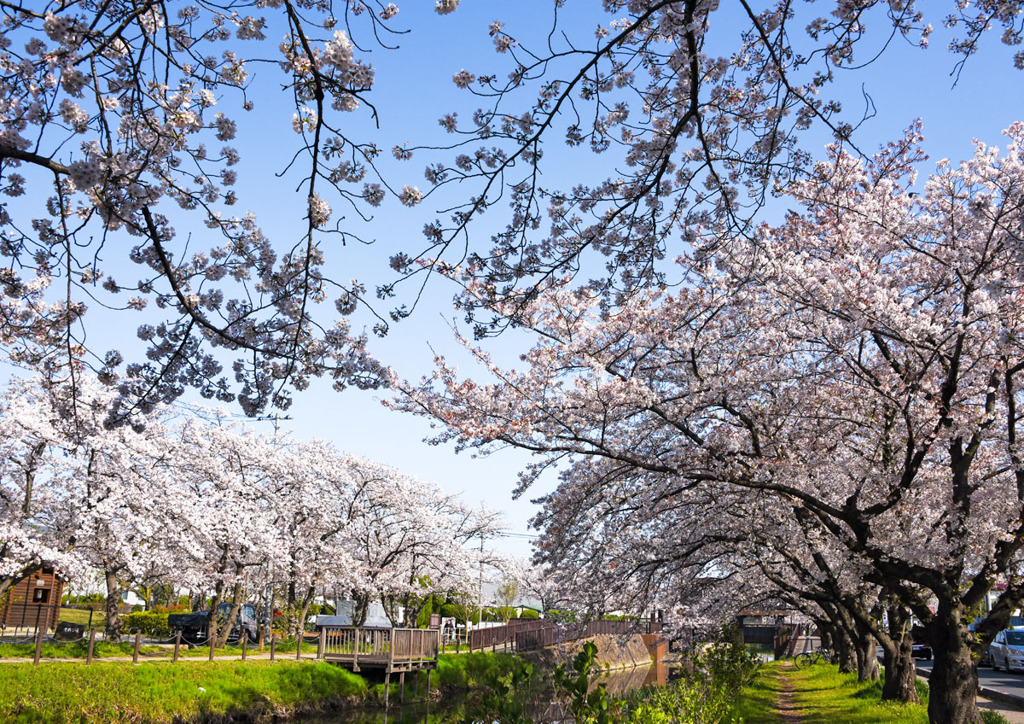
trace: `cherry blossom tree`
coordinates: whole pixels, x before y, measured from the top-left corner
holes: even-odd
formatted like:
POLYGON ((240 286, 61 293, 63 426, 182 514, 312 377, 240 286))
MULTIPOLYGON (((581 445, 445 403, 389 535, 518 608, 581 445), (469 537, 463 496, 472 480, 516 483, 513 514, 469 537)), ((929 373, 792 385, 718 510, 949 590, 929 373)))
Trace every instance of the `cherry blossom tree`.
MULTIPOLYGON (((859 126, 875 112, 857 71, 886 62, 892 44, 927 47, 935 26, 946 26, 947 55, 929 61, 948 64, 953 75, 1000 30, 1004 44, 1021 42, 1021 2, 927 3, 899 0, 821 3, 786 0, 764 3, 721 3, 716 0, 609 0, 585 22, 555 1, 549 24, 500 17, 488 27, 498 59, 475 60, 451 79, 477 106, 449 111, 438 122, 453 136, 449 145, 433 155, 425 173, 435 188, 468 186, 474 191, 425 228, 424 248, 416 255, 406 250, 391 259, 395 268, 412 276, 436 271, 456 278, 471 289, 456 300, 481 336, 502 330, 518 318, 493 312, 488 301, 498 298, 527 305, 538 291, 572 281, 619 304, 636 290, 680 280, 670 260, 689 251, 698 229, 709 224, 733 234, 749 234, 775 189, 811 172, 823 134, 857 155, 865 152, 859 126), (470 223, 486 212, 491 218, 490 245, 479 242, 470 223)), ((910 69, 900 67, 901 78, 910 83, 910 69)))
POLYGON ((62 437, 54 425, 54 420, 46 393, 38 385, 16 382, 8 387, 0 400, 0 436, 2 447, 0 466, 0 597, 14 583, 42 564, 59 565, 61 569, 75 575, 84 568, 82 558, 71 551, 72 531, 66 522, 53 514, 57 501, 56 492, 47 484, 60 468, 59 461, 53 457, 53 449, 61 444, 62 437))
MULTIPOLYGON (((0 51, 0 189, 9 200, 0 207, 0 252, 5 258, 2 328, 6 355, 64 379, 88 365, 119 392, 111 421, 120 421, 194 387, 210 399, 237 400, 248 414, 283 406, 315 376, 327 376, 339 387, 380 385, 385 374, 347 318, 366 296, 362 284, 327 273, 327 241, 355 239, 358 232, 341 224, 339 207, 366 220, 387 195, 414 207, 433 192, 381 179, 382 140, 355 134, 354 114, 374 122, 374 67, 366 60, 369 41, 390 49, 399 8, 379 1, 249 0, 227 4, 203 0, 184 6, 161 0, 95 6, 84 1, 35 4, 14 1, 0 6, 3 35, 0 51), (295 138, 287 177, 306 201, 293 238, 270 239, 236 190, 245 130, 271 116, 274 105, 255 94, 251 70, 255 63, 276 75, 295 109, 283 131, 295 138), (86 334, 98 305, 140 314, 137 332, 146 351, 95 348, 86 334)), ((927 7, 915 1, 869 0, 824 6, 792 0, 724 7, 715 0, 609 0, 585 23, 564 12, 561 0, 551 3, 552 28, 539 45, 516 37, 500 18, 487 29, 506 67, 463 69, 451 78, 480 108, 446 113, 440 124, 456 138, 447 148, 428 137, 421 145, 435 151, 426 172, 432 187, 463 186, 446 220, 427 223, 425 247, 400 251, 390 262, 400 276, 441 269, 478 288, 459 301, 476 319, 481 296, 530 300, 534 290, 588 268, 591 250, 609 266, 594 288, 626 293, 664 279, 666 258, 691 242, 692 229, 711 221, 747 233, 775 184, 801 177, 814 161, 803 138, 818 129, 856 149, 859 114, 844 111, 840 92, 829 93, 839 69, 854 69, 878 53, 866 43, 889 36, 926 46, 933 20, 954 26, 949 48, 954 69, 980 49, 991 27, 1010 45, 1020 41, 1020 3, 995 0, 927 7), (608 160, 609 171, 568 183, 571 191, 541 186, 547 142, 584 147, 608 160), (506 226, 487 248, 468 236, 473 219, 507 199, 512 205, 506 226)), ((458 0, 439 0, 434 9, 445 17, 458 8, 458 0)), ((396 145, 391 153, 401 161, 415 150, 396 145)), ((506 318, 483 317, 481 334, 506 318)), ((376 290, 382 299, 395 295, 395 283, 376 290)), ((403 299, 389 318, 409 314, 403 299)))
POLYGON ((522 310, 515 300, 489 304, 541 333, 522 371, 502 369, 477 352, 496 382, 474 384, 440 360, 434 377, 406 390, 398 406, 432 416, 446 425, 439 438, 485 448, 509 444, 537 452, 542 460, 524 473, 523 489, 549 465, 594 457, 683 486, 725 485, 780 498, 807 511, 809 524, 868 563, 881 583, 889 583, 929 630, 936 657, 929 711, 933 722, 976 722, 976 671, 972 660, 1022 597, 1018 574, 1024 519, 1017 433, 1021 347, 1019 240, 1024 126, 1014 125, 1002 152, 979 143, 974 157, 957 166, 942 160, 936 173, 917 186, 915 167, 924 161, 916 128, 866 163, 837 148, 810 176, 787 190, 805 208, 778 226, 761 225, 749 237, 713 235, 700 245, 705 257, 682 259, 688 282, 672 294, 648 291, 620 308, 607 309, 584 292, 552 292, 522 310), (966 628, 996 579, 1009 584, 977 637, 966 628))
POLYGON ((238 401, 250 415, 270 405, 287 406, 290 388, 304 388, 311 376, 330 375, 337 387, 377 385, 381 370, 345 320, 363 294, 359 283, 338 283, 324 275, 323 239, 346 235, 330 206, 376 207, 388 189, 375 179, 376 144, 348 136, 340 120, 363 107, 374 82, 374 68, 357 56, 353 32, 386 38, 395 7, 344 3, 338 18, 329 4, 280 0, 224 4, 202 1, 184 7, 158 0, 134 3, 95 6, 86 2, 28 4, 9 1, 0 10, 4 30, 0 49, 1 189, 11 201, 0 206, 3 256, 7 259, 2 320, 5 350, 12 359, 66 377, 88 364, 119 391, 114 420, 177 397, 185 387, 196 387, 205 397, 238 401), (274 243, 251 213, 232 213, 240 154, 235 142, 244 113, 267 114, 273 105, 248 96, 251 64, 272 56, 294 105, 295 168, 308 203, 298 236, 274 243), (86 342, 86 309, 93 298, 124 311, 156 306, 156 314, 143 318, 137 334, 148 348, 146 358, 126 359, 123 351, 92 349, 86 342), (334 302, 335 321, 317 320, 312 307, 324 301, 334 302), (236 354, 229 382, 215 347, 236 354), (111 254, 114 236, 127 253, 111 254))
MULTIPOLYGON (((472 579, 478 563, 478 557, 464 545, 476 535, 492 533, 498 525, 497 517, 487 512, 474 511, 452 496, 445 495, 434 485, 400 473, 388 466, 364 460, 349 459, 355 486, 347 514, 347 525, 342 534, 349 542, 353 556, 362 575, 360 585, 354 590, 356 605, 356 622, 361 623, 371 602, 380 599, 393 625, 403 623, 398 607, 430 593, 441 592, 472 579)), ((418 611, 409 606, 413 621, 418 611)))

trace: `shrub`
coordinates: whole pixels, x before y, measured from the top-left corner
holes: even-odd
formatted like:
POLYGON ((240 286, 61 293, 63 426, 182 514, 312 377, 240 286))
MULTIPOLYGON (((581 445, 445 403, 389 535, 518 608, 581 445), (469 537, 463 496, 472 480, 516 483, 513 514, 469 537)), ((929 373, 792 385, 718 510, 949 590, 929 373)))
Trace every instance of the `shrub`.
POLYGON ((576 623, 576 614, 572 611, 556 609, 549 609, 546 613, 546 617, 556 623, 576 623))
POLYGON ((168 624, 168 613, 155 611, 129 613, 122 620, 122 631, 128 633, 138 630, 148 636, 167 637, 171 634, 168 624))
POLYGON ((519 616, 520 619, 539 619, 540 615, 538 611, 531 609, 526 608, 522 610, 521 614, 519 616))
POLYGON ((465 622, 466 607, 451 603, 445 603, 440 606, 439 611, 442 617, 454 618, 461 622, 465 622))

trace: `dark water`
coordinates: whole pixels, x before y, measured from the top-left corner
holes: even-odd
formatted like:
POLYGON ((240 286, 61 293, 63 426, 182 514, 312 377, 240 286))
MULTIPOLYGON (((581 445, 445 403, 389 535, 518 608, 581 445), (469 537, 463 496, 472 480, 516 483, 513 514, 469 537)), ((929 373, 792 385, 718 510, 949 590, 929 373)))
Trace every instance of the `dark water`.
MULTIPOLYGON (((406 704, 397 704, 397 689, 392 685, 392 702, 390 708, 365 708, 349 709, 318 718, 300 720, 312 724, 452 724, 474 719, 475 697, 466 695, 425 703, 421 689, 418 702, 411 686, 406 686, 406 704)), ((645 686, 664 685, 667 679, 667 668, 660 664, 609 673, 595 682, 605 684, 610 695, 621 696, 645 686)), ((568 715, 566 702, 555 698, 552 691, 538 696, 539 700, 528 705, 528 716, 537 724, 572 721, 568 715)))

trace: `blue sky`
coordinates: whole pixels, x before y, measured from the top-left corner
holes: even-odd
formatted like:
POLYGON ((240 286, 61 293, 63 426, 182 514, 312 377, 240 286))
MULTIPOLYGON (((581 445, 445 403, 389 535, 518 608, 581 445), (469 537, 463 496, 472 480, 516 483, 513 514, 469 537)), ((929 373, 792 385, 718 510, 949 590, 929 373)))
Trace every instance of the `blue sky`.
MULTIPOLYGON (((896 39, 881 61, 863 71, 838 71, 837 85, 850 111, 859 113, 864 104, 862 92, 871 96, 878 114, 861 128, 861 146, 870 150, 896 136, 917 117, 923 117, 926 147, 932 159, 969 157, 973 138, 1000 145, 1002 129, 1021 117, 1021 74, 1012 68, 1012 51, 990 37, 980 53, 966 65, 955 88, 951 75, 955 60, 944 51, 945 37, 939 27, 927 52, 896 39)), ((486 31, 491 20, 502 19, 510 33, 543 36, 550 22, 549 2, 465 1, 457 13, 439 18, 430 11, 431 3, 405 3, 398 18, 414 29, 397 52, 372 54, 378 80, 373 95, 381 117, 385 148, 393 142, 435 143, 447 140, 435 122, 444 113, 457 108, 463 116, 476 106, 465 91, 457 91, 449 79, 460 69, 501 71, 508 57, 495 55, 486 31)), ((392 413, 379 407, 380 393, 347 392, 339 397, 316 389, 297 397, 289 426, 300 436, 317 434, 328 437, 344 449, 393 464, 403 470, 439 482, 445 489, 507 512, 509 529, 521 533, 533 510, 527 501, 511 502, 517 471, 529 458, 519 451, 503 451, 483 460, 420 442, 430 431, 426 421, 392 413)), ((441 279, 434 279, 415 317, 396 326, 390 336, 375 345, 382 359, 409 378, 428 372, 432 348, 458 358, 445 322, 453 317, 449 304, 452 291, 441 279)), ((361 278, 383 271, 380 263, 396 248, 418 247, 420 226, 444 203, 431 196, 418 210, 390 209, 373 221, 376 245, 358 251, 359 264, 368 263, 361 278)), ((592 158, 585 149, 569 150, 555 142, 548 144, 549 184, 555 169, 571 169, 584 173, 603 173, 615 157, 592 158)), ((591 37, 599 17, 580 9, 597 7, 596 3, 569 3, 580 38, 591 37)), ((396 183, 422 183, 423 156, 394 166, 396 183)), ((524 337, 495 340, 491 347, 512 364, 524 337)), ((498 222, 493 216, 474 227, 476 242, 482 244, 498 222)), ((526 553, 523 539, 508 539, 508 548, 526 553)))
MULTIPOLYGON (((389 153, 393 144, 428 145, 450 142, 436 121, 454 109, 465 119, 479 103, 450 81, 460 69, 505 75, 510 58, 495 54, 486 28, 498 18, 512 35, 543 39, 551 25, 549 0, 464 0, 458 12, 443 17, 433 13, 433 0, 401 1, 396 25, 412 31, 389 40, 398 50, 380 49, 365 31, 354 39, 372 52, 358 56, 376 67, 376 84, 370 96, 380 116, 379 132, 365 111, 334 119, 356 138, 372 136, 385 151, 381 164, 394 189, 411 183, 427 189, 423 174, 427 153, 399 163, 389 153)), ((864 91, 872 97, 877 113, 859 132, 861 146, 869 150, 898 135, 914 118, 923 117, 927 149, 933 161, 947 157, 955 160, 970 155, 973 137, 1001 145, 1000 131, 1021 116, 1021 73, 1012 68, 1012 51, 992 37, 966 66, 955 89, 950 74, 956 61, 944 51, 945 37, 939 27, 927 53, 896 40, 883 59, 863 71, 839 71, 837 89, 851 111, 861 111, 864 91)), ((527 521, 534 511, 528 501, 511 501, 518 470, 530 459, 519 451, 503 451, 483 459, 421 442, 431 432, 427 421, 388 411, 379 404, 387 392, 332 392, 328 383, 315 381, 309 390, 298 394, 281 428, 303 438, 321 437, 343 450, 389 464, 407 473, 437 482, 446 491, 462 495, 467 502, 506 511, 508 530, 517 535, 500 541, 501 549, 528 556, 527 521)), ((275 66, 251 66, 253 113, 241 111, 239 98, 224 98, 222 109, 238 121, 240 162, 237 212, 255 210, 266 233, 285 249, 301 237, 306 201, 299 171, 274 176, 286 167, 298 139, 291 130, 292 100, 280 91, 281 75, 275 66)), ((386 261, 397 250, 415 251, 424 246, 420 229, 442 209, 473 189, 450 188, 410 210, 389 199, 367 225, 335 198, 325 195, 337 214, 347 215, 342 225, 375 242, 370 246, 324 242, 332 275, 341 279, 357 278, 371 288, 392 276, 386 261)), ((435 277, 412 318, 394 326, 388 338, 374 341, 370 350, 408 380, 429 373, 434 350, 459 361, 466 358, 453 342, 450 325, 458 323, 450 303, 455 289, 435 277)), ((545 184, 554 187, 607 174, 616 156, 593 157, 585 148, 568 149, 554 138, 547 147, 545 184)), ((597 1, 570 2, 561 14, 573 36, 582 45, 592 44, 597 23, 608 24, 597 1)), ((98 347, 129 347, 123 332, 142 320, 97 314, 99 324, 89 330, 98 347)), ((512 364, 528 338, 522 333, 511 333, 489 344, 499 360, 512 364)), ((481 248, 504 220, 497 209, 472 226, 473 242, 481 248)), ((728 0, 711 30, 732 34, 728 0)), ((178 232, 203 233, 200 222, 182 220, 178 232)), ((354 328, 371 327, 372 317, 356 315, 354 328)), ((809 7, 825 12, 831 4, 822 2, 809 7)), ((252 422, 271 433, 271 422, 252 422)), ((274 45, 282 31, 267 32, 274 45)))

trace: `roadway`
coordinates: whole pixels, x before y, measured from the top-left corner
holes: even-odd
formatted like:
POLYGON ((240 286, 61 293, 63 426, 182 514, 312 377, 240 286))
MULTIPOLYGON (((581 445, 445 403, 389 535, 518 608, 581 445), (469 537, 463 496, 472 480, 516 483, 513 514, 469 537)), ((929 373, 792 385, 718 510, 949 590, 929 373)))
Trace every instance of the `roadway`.
MULTIPOLYGON (((1018 704, 1024 706, 1024 674, 1016 673, 996 672, 990 666, 978 667, 979 686, 983 695, 988 695, 985 690, 1003 694, 1016 699, 1018 704)), ((916 661, 918 672, 925 676, 929 676, 934 661, 916 661)))

